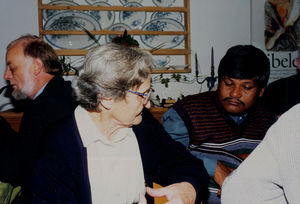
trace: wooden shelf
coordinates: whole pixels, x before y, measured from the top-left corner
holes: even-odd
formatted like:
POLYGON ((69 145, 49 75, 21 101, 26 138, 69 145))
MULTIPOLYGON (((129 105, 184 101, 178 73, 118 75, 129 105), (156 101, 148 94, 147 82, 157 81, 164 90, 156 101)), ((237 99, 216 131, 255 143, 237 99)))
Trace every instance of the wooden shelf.
POLYGON ((39 4, 39 8, 43 10, 71 10, 88 11, 92 10, 111 11, 138 11, 155 12, 159 12, 157 11, 164 12, 189 12, 188 8, 184 7, 159 7, 153 6, 133 7, 113 6, 108 7, 94 6, 87 5, 73 6, 61 6, 42 4, 43 3, 39 4))
MULTIPOLYGON (((183 31, 149 31, 133 30, 126 32, 131 35, 187 35, 188 33, 189 32, 183 31)), ((43 30, 39 33, 43 35, 49 34, 47 35, 86 35, 86 33, 85 31, 73 30, 63 30, 65 31, 59 30, 43 30)), ((95 35, 103 35, 116 34, 120 35, 123 34, 123 31, 111 31, 103 29, 104 30, 90 31, 89 32, 95 35)))
POLYGON ((18 132, 20 124, 23 114, 23 112, 16 112, 9 110, 7 111, 0 112, 0 116, 4 117, 10 124, 13 129, 18 132))
MULTIPOLYGON (((190 0, 182 0, 184 6, 180 7, 161 7, 153 6, 133 7, 115 6, 105 7, 86 5, 71 6, 51 5, 43 4, 43 0, 38 0, 38 11, 39 33, 40 37, 44 38, 45 35, 86 35, 86 32, 82 30, 44 30, 43 10, 80 11, 129 11, 136 12, 140 11, 149 12, 179 12, 183 14, 184 18, 184 23, 185 31, 154 31, 132 30, 128 30, 128 34, 133 36, 140 35, 178 35, 185 36, 184 43, 184 48, 180 49, 160 49, 150 52, 154 55, 169 55, 173 56, 176 55, 180 56, 184 56, 184 69, 179 69, 167 70, 163 69, 159 70, 153 70, 153 73, 186 73, 191 71, 191 63, 190 20, 190 0)), ((87 53, 87 49, 55 49, 57 55, 64 56, 83 56, 87 53)), ((119 35, 123 34, 123 31, 115 31, 104 29, 100 30, 94 30, 88 31, 95 35, 119 35)), ((147 49, 145 49, 151 51, 153 50, 147 49)))
MULTIPOLYGON (((154 55, 187 55, 191 53, 191 51, 184 49, 173 49, 175 50, 167 49, 160 49, 158 50, 152 51, 152 53, 154 55)), ((56 50, 56 52, 58 55, 71 56, 82 56, 86 54, 87 52, 87 50, 85 49, 60 49, 56 50)), ((148 51, 151 51, 151 50, 148 49, 148 51)))
POLYGON ((161 119, 163 115, 168 109, 169 108, 159 107, 152 107, 151 106, 150 111, 155 118, 161 123, 162 122, 161 119))
MULTIPOLYGON (((20 130, 19 129, 20 124, 23 114, 23 112, 15 112, 12 110, 8 110, 6 111, 0 112, 0 116, 4 117, 10 124, 12 128, 16 131, 20 130)), ((167 112, 167 108, 157 107, 151 107, 150 110, 154 117, 161 122, 161 118, 163 114, 164 114, 166 110, 167 112)))

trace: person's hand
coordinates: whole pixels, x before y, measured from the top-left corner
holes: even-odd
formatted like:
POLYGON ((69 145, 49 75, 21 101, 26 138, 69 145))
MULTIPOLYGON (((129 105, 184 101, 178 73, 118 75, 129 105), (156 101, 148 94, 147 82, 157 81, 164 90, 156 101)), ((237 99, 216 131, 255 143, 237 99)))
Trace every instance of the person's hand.
POLYGON ((146 191, 150 196, 155 197, 160 197, 165 196, 168 201, 167 204, 194 204, 196 199, 196 192, 194 188, 190 183, 186 182, 182 182, 180 183, 176 183, 162 188, 158 188, 154 189, 149 187, 146 187, 146 191))
POLYGON ((216 183, 220 186, 221 189, 222 187, 222 185, 226 177, 230 174, 232 170, 225 166, 220 162, 218 160, 217 165, 215 171, 214 179, 216 183))
POLYGON ((220 188, 217 193, 217 194, 220 198, 222 186, 224 181, 227 176, 231 173, 232 169, 230 169, 222 164, 222 163, 218 161, 217 164, 215 171, 214 179, 216 183, 220 186, 220 188))
POLYGON ((242 154, 238 154, 238 156, 244 160, 249 156, 249 153, 246 153, 242 154))

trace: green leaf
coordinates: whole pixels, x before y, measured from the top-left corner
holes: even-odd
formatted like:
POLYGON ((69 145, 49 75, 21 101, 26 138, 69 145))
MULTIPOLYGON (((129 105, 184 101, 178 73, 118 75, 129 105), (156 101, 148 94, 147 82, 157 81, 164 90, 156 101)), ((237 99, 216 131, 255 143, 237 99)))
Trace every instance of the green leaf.
POLYGON ((172 74, 173 75, 170 77, 174 78, 178 83, 180 81, 181 77, 181 75, 179 74, 174 74, 176 73, 172 74))
POLYGON ((165 85, 166 88, 168 88, 168 83, 169 85, 170 79, 168 78, 162 78, 161 81, 161 83, 165 85))

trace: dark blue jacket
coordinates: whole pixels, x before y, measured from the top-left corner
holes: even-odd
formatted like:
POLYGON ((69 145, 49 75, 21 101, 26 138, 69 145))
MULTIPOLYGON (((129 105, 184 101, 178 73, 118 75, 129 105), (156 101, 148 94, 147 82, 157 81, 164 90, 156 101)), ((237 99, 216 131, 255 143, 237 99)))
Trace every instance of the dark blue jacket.
MULTIPOLYGON (((73 114, 56 123, 58 124, 50 130, 40 158, 37 162, 33 178, 32 199, 32 203, 82 203, 87 204, 91 203, 91 196, 87 165, 87 161, 86 150, 81 140, 75 119, 73 114)), ((197 192, 197 202, 207 195, 208 176, 202 162, 189 154, 182 145, 171 139, 157 120, 153 117, 149 111, 145 109, 143 113, 143 119, 140 125, 133 126, 133 131, 135 132, 139 146, 142 160, 146 185, 152 186, 154 181, 164 186, 174 183, 185 181, 190 182, 195 188, 197 192)), ((151 199, 147 198, 149 203, 154 201, 151 199)))
POLYGON ((31 178, 35 163, 40 156, 42 145, 50 128, 60 120, 73 112, 75 105, 72 98, 72 89, 70 81, 65 81, 61 76, 56 76, 51 79, 45 87, 42 93, 35 99, 29 101, 25 108, 20 126, 19 133, 11 134, 9 135, 3 132, 0 135, 0 152, 1 156, 0 163, 0 181, 8 182, 14 184, 23 186, 25 190, 30 189, 31 178))

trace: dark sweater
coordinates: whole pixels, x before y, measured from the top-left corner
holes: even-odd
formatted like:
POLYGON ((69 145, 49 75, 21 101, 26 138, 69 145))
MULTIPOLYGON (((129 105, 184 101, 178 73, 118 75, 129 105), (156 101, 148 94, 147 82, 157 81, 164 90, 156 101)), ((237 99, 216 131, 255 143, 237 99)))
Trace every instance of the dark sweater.
MULTIPOLYGON (((43 152, 36 165, 33 179, 32 200, 33 203, 81 203, 87 204, 91 203, 91 196, 88 171, 87 168, 87 160, 86 149, 83 145, 77 126, 74 115, 73 114, 65 118, 52 128, 48 135, 48 139, 43 152)), ((198 203, 207 196, 208 175, 203 166, 202 161, 198 160, 189 154, 183 146, 171 139, 160 124, 151 114, 148 110, 144 110, 141 124, 133 126, 133 130, 136 135, 141 155, 146 186, 153 186, 153 181, 164 186, 174 183, 186 181, 191 183, 194 186, 197 193, 198 203)), ((152 203, 152 198, 146 203, 152 203)))
POLYGON ((282 114, 298 103, 300 103, 300 74, 298 71, 298 74, 290 76, 290 77, 280 79, 269 84, 266 90, 263 98, 264 100, 265 105, 270 108, 270 110, 276 114, 276 115, 280 115, 282 114))
POLYGON ((0 179, 1 181, 23 186, 25 190, 30 189, 31 177, 36 160, 38 159, 43 148, 43 143, 46 135, 49 130, 57 121, 73 112, 75 106, 72 97, 72 89, 70 81, 64 81, 62 77, 57 76, 50 80, 41 94, 35 100, 30 100, 25 108, 23 116, 21 121, 19 133, 11 134, 12 135, 1 134, 0 139, 0 143, 2 147, 5 146, 5 148, 0 148, 0 151, 2 156, 0 162, 0 179))
POLYGON ((257 103, 251 109, 247 111, 247 117, 239 126, 228 116, 218 103, 216 97, 216 92, 206 92, 188 96, 176 103, 173 107, 182 118, 189 132, 190 138, 190 144, 199 145, 206 142, 222 143, 234 140, 239 138, 256 139, 261 140, 270 126, 275 122, 275 116, 261 105, 257 103))

